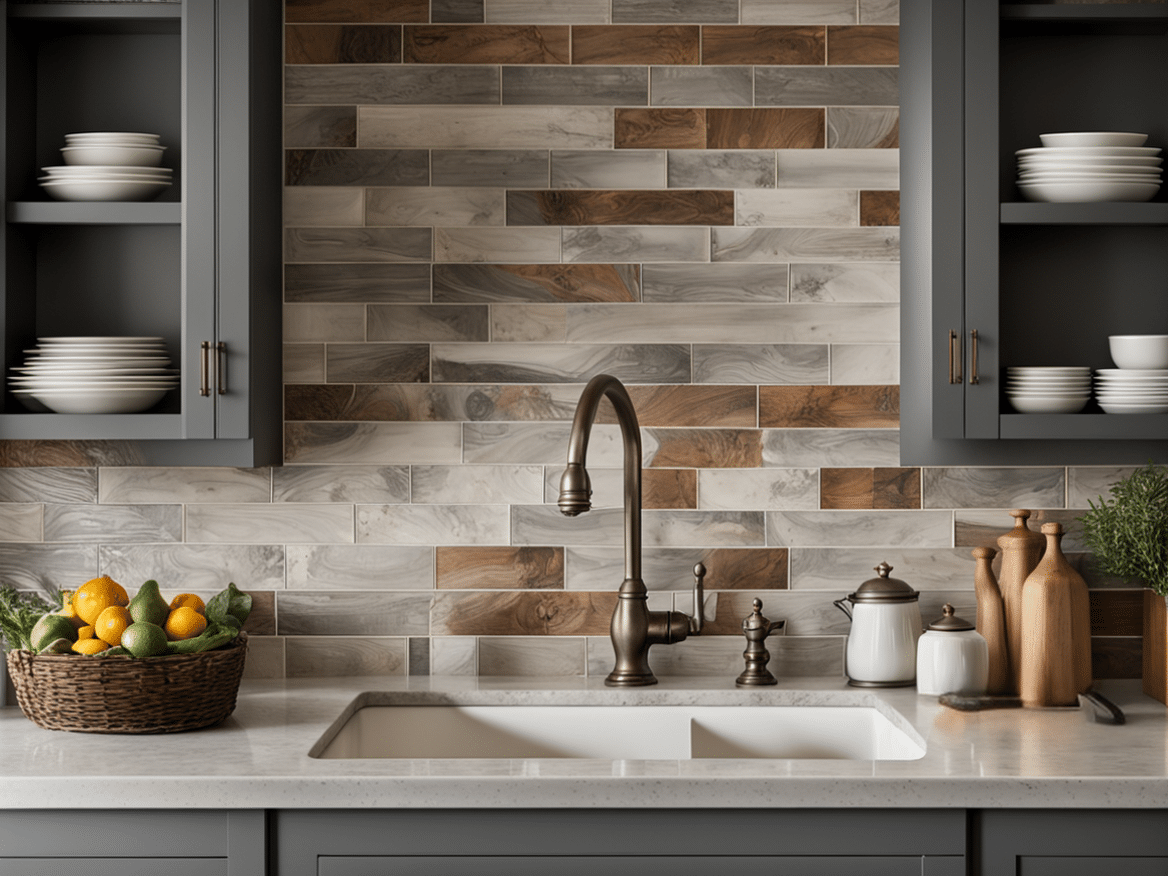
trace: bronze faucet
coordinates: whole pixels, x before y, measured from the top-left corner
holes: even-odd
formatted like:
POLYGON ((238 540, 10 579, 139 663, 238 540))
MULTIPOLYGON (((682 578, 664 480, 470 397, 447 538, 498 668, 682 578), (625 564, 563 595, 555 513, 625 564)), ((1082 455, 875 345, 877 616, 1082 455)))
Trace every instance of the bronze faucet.
POLYGON ((641 576, 642 445, 638 420, 631 400, 623 384, 615 377, 601 373, 590 380, 581 395, 576 411, 569 443, 566 468, 561 478, 558 507, 565 516, 576 516, 591 509, 591 485, 584 466, 590 432, 601 400, 606 395, 612 403, 621 429, 624 457, 625 578, 620 587, 610 626, 610 634, 615 654, 615 666, 604 682, 610 686, 644 686, 658 683, 648 663, 649 647, 654 644, 671 644, 700 633, 703 625, 703 579, 706 570, 700 562, 695 566, 694 613, 693 617, 677 611, 650 611, 647 607, 647 590, 641 576))

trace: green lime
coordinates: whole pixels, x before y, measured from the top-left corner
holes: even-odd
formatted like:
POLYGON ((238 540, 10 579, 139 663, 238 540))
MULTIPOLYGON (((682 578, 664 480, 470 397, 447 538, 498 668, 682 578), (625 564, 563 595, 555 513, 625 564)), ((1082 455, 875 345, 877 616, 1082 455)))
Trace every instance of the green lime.
POLYGON ((135 622, 127 627, 121 635, 121 644, 134 658, 151 657, 167 653, 168 638, 164 630, 160 627, 154 624, 146 622, 135 622))
POLYGON ((147 622, 161 627, 165 624, 170 610, 165 600, 161 597, 158 583, 152 579, 146 581, 139 589, 137 594, 129 602, 128 609, 134 622, 147 622))
POLYGON ((29 635, 29 640, 33 650, 38 652, 57 639, 64 638, 71 642, 76 641, 77 632, 70 620, 64 616, 53 613, 47 613, 36 622, 29 635))

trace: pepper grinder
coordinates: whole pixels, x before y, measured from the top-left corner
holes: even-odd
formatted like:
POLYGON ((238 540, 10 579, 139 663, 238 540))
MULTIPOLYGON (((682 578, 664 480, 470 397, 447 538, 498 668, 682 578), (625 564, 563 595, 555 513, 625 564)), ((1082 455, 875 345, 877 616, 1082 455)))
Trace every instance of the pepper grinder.
POLYGON ((737 686, 763 686, 777 684, 777 678, 766 668, 771 656, 765 645, 765 640, 772 631, 782 631, 785 626, 785 620, 771 621, 761 614, 762 601, 756 597, 753 601, 753 613, 742 622, 743 632, 747 640, 747 647, 743 653, 745 668, 735 681, 737 686))

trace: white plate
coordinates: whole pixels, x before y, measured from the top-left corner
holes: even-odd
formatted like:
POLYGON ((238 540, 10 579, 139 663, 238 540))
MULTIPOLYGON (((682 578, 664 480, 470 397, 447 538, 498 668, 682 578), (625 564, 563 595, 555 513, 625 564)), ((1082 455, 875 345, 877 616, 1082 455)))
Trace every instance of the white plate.
POLYGON ((37 338, 38 342, 44 344, 73 344, 94 345, 111 343, 116 344, 161 344, 164 340, 163 336, 46 336, 37 338))
POLYGON ((1118 183, 1129 183, 1148 184, 1159 186, 1162 181, 1160 175, 1128 174, 1103 174, 1081 173, 1043 172, 1018 174, 1017 182, 1021 184, 1038 183, 1045 184, 1049 183, 1060 184, 1099 183, 1103 184, 1118 183))
POLYGON ((1168 369, 1134 369, 1107 368, 1095 370, 1096 375, 1101 377, 1118 376, 1134 378, 1168 378, 1168 369))
POLYGON ((1036 375, 1069 375, 1090 374, 1092 369, 1088 366, 1010 366, 1006 368, 1007 374, 1014 375, 1019 374, 1036 375))
POLYGON ((155 388, 137 388, 133 389, 77 390, 12 390, 18 396, 27 395, 37 400, 53 411, 59 413, 89 414, 94 413, 128 413, 146 410, 158 402, 170 390, 155 388))
POLYGON ((1128 413, 1168 413, 1168 402, 1162 403, 1154 403, 1134 404, 1111 402, 1106 402, 1101 400, 1099 403, 1100 407, 1107 413, 1121 414, 1128 413))
POLYGON ((1070 167, 1113 167, 1157 169, 1163 165, 1163 157, 1115 156, 1091 158, 1083 157, 1037 156, 1017 158, 1017 166, 1030 168, 1039 167, 1047 168, 1070 167))
POLYGON ((1146 157, 1151 156, 1158 156, 1163 150, 1159 147, 1091 146, 1093 147, 1035 147, 1016 150, 1015 155, 1019 157, 1041 155, 1079 157, 1130 156, 1146 157))
POLYGON ((1042 134, 1038 135, 1044 147, 1137 146, 1141 146, 1146 142, 1148 135, 1139 133, 1119 132, 1062 132, 1042 134))
POLYGON ((37 179, 63 180, 101 178, 113 175, 158 181, 172 181, 174 172, 167 168, 145 168, 134 166, 101 165, 71 167, 51 166, 42 168, 45 174, 37 179))
POLYGON ((1088 398, 1073 398, 1069 399, 1051 398, 1034 399, 1028 398, 1015 398, 1010 400, 1013 407, 1020 413, 1074 413, 1079 411, 1087 404, 1088 398))
POLYGON ((64 134, 65 141, 100 139, 109 139, 127 141, 156 141, 160 140, 161 135, 152 133, 138 132, 76 132, 64 134))
POLYGON ((104 166, 113 165, 143 167, 160 165, 166 146, 144 145, 94 142, 89 144, 83 144, 61 147, 60 151, 65 164, 71 166, 104 166))
POLYGON ((152 199, 158 196, 170 183, 142 182, 128 180, 100 181, 78 181, 45 182, 39 183, 50 197, 57 200, 78 202, 83 201, 105 202, 140 201, 152 199))
POLYGON ((1059 203, 1086 202, 1140 202, 1150 200, 1161 189, 1158 183, 1141 183, 1116 181, 1108 182, 1084 182, 1019 182, 1018 186, 1026 199, 1037 202, 1059 203))
POLYGON ((1088 385, 1077 387, 1036 387, 1032 388, 1016 387, 1007 387, 1007 395, 1077 395, 1090 394, 1092 388, 1088 385))

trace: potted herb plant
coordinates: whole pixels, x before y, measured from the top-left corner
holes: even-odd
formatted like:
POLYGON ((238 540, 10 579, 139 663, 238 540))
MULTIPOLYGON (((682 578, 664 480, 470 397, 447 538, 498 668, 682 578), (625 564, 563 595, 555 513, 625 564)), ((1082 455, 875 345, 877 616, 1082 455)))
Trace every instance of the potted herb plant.
POLYGON ((5 655, 8 648, 16 649, 29 647, 28 641, 29 633, 36 622, 45 612, 53 610, 52 605, 36 594, 17 591, 9 584, 0 584, 0 706, 6 705, 7 676, 5 655))
POLYGON ((1150 696, 1168 705, 1168 531, 1168 467, 1150 463, 1111 485, 1109 500, 1100 496, 1098 505, 1089 501, 1090 510, 1080 517, 1086 545, 1092 551, 1094 565, 1104 572, 1145 587, 1143 610, 1143 690, 1150 696))

